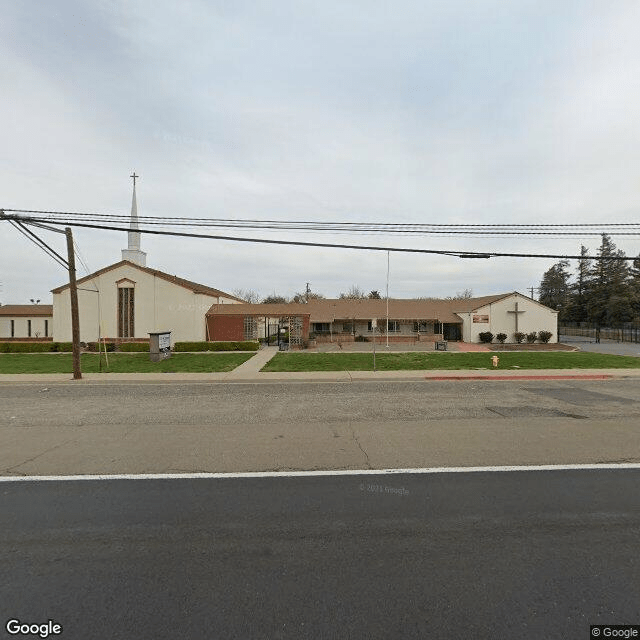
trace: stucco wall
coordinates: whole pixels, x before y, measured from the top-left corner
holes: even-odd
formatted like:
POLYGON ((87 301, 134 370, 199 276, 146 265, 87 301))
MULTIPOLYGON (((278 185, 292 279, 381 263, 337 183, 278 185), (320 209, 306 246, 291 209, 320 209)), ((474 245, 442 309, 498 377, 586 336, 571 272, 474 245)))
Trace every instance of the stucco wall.
MULTIPOLYGON (((108 338, 118 338, 117 307, 117 282, 125 278, 133 282, 134 294, 134 337, 147 339, 150 332, 171 331, 173 344, 177 341, 201 341, 206 339, 205 314, 212 304, 236 302, 228 298, 200 294, 128 265, 122 266, 97 276, 94 280, 81 284, 78 292, 81 342, 97 341, 99 335, 108 338)), ((71 341, 70 301, 69 288, 53 295, 53 336, 55 341, 71 341)))
POLYGON ((6 316, 0 318, 0 338, 11 338, 11 320, 14 321, 14 338, 24 338, 28 337, 28 321, 31 320, 31 337, 35 338, 37 332, 40 338, 51 336, 53 324, 51 317, 45 319, 41 316, 35 317, 24 317, 18 316, 14 317, 6 316), (45 333, 45 320, 48 320, 48 331, 45 333))
POLYGON ((516 330, 515 314, 507 312, 515 310, 515 303, 518 302, 518 310, 525 313, 518 313, 518 331, 526 334, 534 331, 539 332, 545 330, 553 333, 550 342, 558 343, 557 326, 557 312, 546 307, 535 301, 520 294, 514 295, 494 303, 485 306, 470 313, 457 313, 463 320, 463 341, 477 343, 481 332, 490 331, 495 336, 499 333, 507 334, 507 342, 515 342, 514 334, 516 330), (473 316, 488 316, 489 323, 473 322, 473 316))

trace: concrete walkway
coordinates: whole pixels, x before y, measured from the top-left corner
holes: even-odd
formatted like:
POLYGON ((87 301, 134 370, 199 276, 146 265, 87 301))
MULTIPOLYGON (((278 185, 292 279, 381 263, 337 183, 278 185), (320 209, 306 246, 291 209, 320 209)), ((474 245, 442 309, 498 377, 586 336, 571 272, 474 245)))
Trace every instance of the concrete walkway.
POLYGON ((279 350, 277 346, 267 346, 261 348, 254 356, 230 372, 226 373, 227 379, 242 379, 253 378, 258 375, 261 369, 277 354, 279 350))
POLYGON ((451 370, 361 371, 283 372, 258 372, 268 358, 261 365, 257 353, 252 367, 225 373, 90 373, 84 374, 81 381, 73 381, 71 374, 0 374, 0 384, 23 383, 36 383, 45 385, 55 383, 71 383, 75 385, 103 383, 209 383, 228 382, 241 383, 320 382, 454 380, 526 380, 632 378, 640 379, 640 369, 593 369, 503 370, 499 369, 451 370))

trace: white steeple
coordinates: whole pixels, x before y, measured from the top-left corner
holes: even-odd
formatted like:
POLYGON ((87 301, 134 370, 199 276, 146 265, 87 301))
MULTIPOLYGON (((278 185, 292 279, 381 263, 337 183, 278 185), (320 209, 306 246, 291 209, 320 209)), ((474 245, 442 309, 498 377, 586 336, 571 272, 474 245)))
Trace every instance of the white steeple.
POLYGON ((140 235, 138 224, 137 204, 136 195, 136 179, 140 177, 134 173, 130 176, 133 180, 133 191, 131 211, 130 231, 128 233, 128 248, 122 250, 122 259, 132 262, 141 266, 146 266, 146 253, 140 250, 140 235))

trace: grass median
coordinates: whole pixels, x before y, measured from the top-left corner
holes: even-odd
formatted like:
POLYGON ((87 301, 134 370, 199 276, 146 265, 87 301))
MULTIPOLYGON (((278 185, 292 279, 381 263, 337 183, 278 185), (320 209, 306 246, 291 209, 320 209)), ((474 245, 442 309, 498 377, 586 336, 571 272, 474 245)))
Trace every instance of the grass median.
MULTIPOLYGON (((103 354, 100 367, 100 358, 98 354, 81 354, 81 368, 84 373, 108 372, 113 373, 147 373, 162 372, 171 373, 194 372, 229 372, 255 355, 250 353, 175 353, 169 358, 156 363, 150 361, 148 353, 110 353, 108 368, 103 354)), ((46 353, 44 354, 0 354, 0 374, 21 374, 72 373, 72 354, 64 354, 46 353)))
MULTIPOLYGON (((493 369, 491 357, 497 354, 499 358, 498 370, 537 369, 593 369, 640 368, 640 358, 632 356, 621 356, 604 354, 573 352, 503 352, 496 354, 490 352, 472 353, 414 352, 410 353, 376 353, 376 369, 382 371, 415 370, 462 370, 493 369)), ((263 367, 262 372, 360 371, 373 371, 373 353, 278 353, 263 367)))

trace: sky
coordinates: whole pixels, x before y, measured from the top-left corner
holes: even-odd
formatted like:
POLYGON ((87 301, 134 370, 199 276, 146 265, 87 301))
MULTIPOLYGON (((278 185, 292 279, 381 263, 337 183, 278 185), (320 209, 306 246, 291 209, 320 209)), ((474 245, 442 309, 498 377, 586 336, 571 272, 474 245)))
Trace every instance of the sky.
MULTIPOLYGON (((0 32, 0 123, 0 208, 119 213, 131 211, 131 171, 138 172, 138 214, 151 216, 413 223, 507 223, 636 222, 640 199, 640 37, 640 4, 635 0, 527 0, 307 1, 183 0, 179 2, 120 0, 39 2, 26 0, 4 4, 0 32)), ((386 292, 387 253, 142 236, 149 266, 229 292, 240 289, 287 296, 306 288, 332 298, 353 286, 386 292)), ((485 260, 393 253, 388 264, 390 297, 448 296, 470 288, 476 296, 533 288, 555 260, 502 258, 485 260)), ((578 254, 582 243, 595 253, 600 239, 420 237, 245 231, 244 236, 432 249, 578 254)), ((65 270, 5 222, 0 222, 0 303, 26 304, 32 298, 51 303, 51 289, 67 282, 65 270)), ((79 229, 74 234, 86 266, 94 271, 120 260, 126 233, 79 229)), ((629 256, 640 253, 640 237, 612 238, 629 256)), ((64 237, 42 230, 42 238, 64 253, 64 237)))

